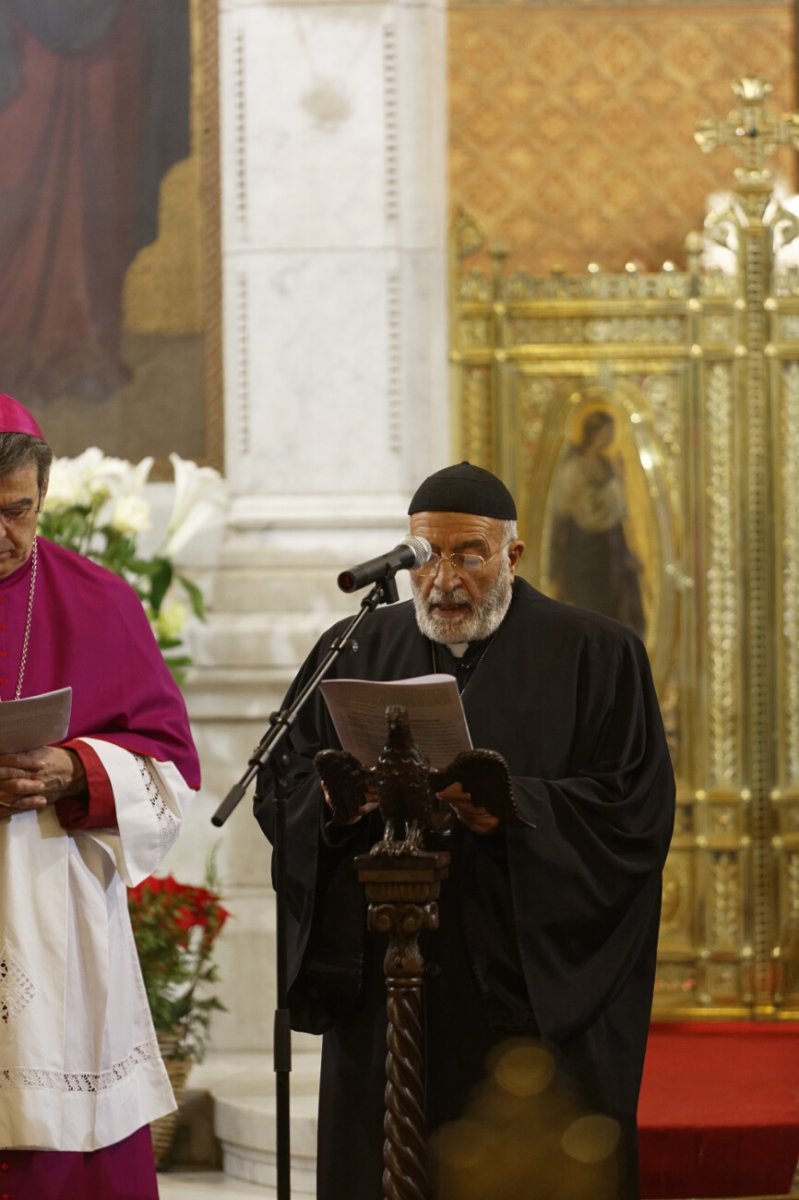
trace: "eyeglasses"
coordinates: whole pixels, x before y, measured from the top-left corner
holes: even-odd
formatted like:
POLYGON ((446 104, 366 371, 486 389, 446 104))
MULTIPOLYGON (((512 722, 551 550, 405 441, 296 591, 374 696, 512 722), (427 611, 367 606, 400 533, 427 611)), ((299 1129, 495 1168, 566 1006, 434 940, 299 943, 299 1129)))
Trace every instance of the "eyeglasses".
POLYGON ((418 576, 433 576, 437 574, 442 563, 446 561, 455 573, 461 575, 465 574, 476 575, 480 574, 486 565, 511 544, 509 540, 487 557, 470 551, 443 555, 437 552, 433 552, 428 560, 420 567, 411 572, 418 576))

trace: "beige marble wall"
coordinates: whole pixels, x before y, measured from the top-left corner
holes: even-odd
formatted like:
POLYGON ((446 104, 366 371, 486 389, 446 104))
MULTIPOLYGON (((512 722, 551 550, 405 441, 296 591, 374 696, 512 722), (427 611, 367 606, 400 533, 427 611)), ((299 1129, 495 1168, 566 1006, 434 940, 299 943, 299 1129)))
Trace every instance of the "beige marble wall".
POLYGON ((270 1046, 274 1005, 274 909, 267 845, 251 816, 252 789, 220 831, 209 820, 246 766, 298 665, 334 616, 357 611, 360 597, 345 597, 334 583, 340 570, 394 545, 405 531, 407 498, 420 477, 448 461, 445 164, 445 15, 441 2, 266 3, 261 0, 226 0, 220 3, 226 472, 232 507, 221 537, 191 546, 188 565, 203 583, 209 600, 209 621, 192 632, 193 673, 186 691, 203 767, 204 785, 168 865, 181 877, 197 879, 214 843, 232 919, 220 942, 221 994, 230 1010, 214 1021, 214 1049, 262 1049, 270 1046))

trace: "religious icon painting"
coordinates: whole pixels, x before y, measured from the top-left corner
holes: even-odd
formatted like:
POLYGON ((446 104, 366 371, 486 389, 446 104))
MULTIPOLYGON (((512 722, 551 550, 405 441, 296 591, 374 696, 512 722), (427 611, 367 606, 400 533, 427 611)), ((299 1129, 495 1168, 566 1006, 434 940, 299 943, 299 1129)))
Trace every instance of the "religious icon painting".
POLYGON ((675 619, 673 585, 674 533, 670 499, 661 468, 662 456, 648 418, 644 400, 630 381, 610 387, 585 384, 553 400, 536 456, 542 466, 529 472, 542 483, 531 491, 527 527, 541 530, 532 545, 537 582, 547 593, 567 603, 605 614, 631 627, 648 645, 654 664, 673 643, 675 619))

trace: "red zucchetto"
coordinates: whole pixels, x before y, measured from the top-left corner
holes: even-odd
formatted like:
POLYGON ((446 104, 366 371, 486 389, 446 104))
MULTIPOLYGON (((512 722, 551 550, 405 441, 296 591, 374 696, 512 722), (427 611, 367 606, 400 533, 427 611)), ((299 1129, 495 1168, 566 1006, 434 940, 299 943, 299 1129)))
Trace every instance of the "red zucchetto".
POLYGON ((6 394, 0 394, 0 433, 23 433, 38 439, 44 441, 44 436, 38 424, 30 412, 14 398, 6 394))

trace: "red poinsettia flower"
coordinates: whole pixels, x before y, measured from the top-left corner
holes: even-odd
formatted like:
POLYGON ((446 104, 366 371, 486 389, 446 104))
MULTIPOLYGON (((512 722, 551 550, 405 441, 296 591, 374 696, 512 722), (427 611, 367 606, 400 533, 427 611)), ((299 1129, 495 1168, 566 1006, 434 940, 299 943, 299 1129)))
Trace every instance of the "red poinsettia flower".
POLYGON ((185 1057, 201 1059, 212 1011, 223 1007, 216 997, 208 994, 208 986, 218 978, 212 954, 215 941, 230 915, 211 884, 215 883, 212 865, 207 873, 207 886, 182 884, 171 875, 149 878, 128 891, 128 905, 144 981, 156 1030, 163 1035, 177 1037, 185 1057))

